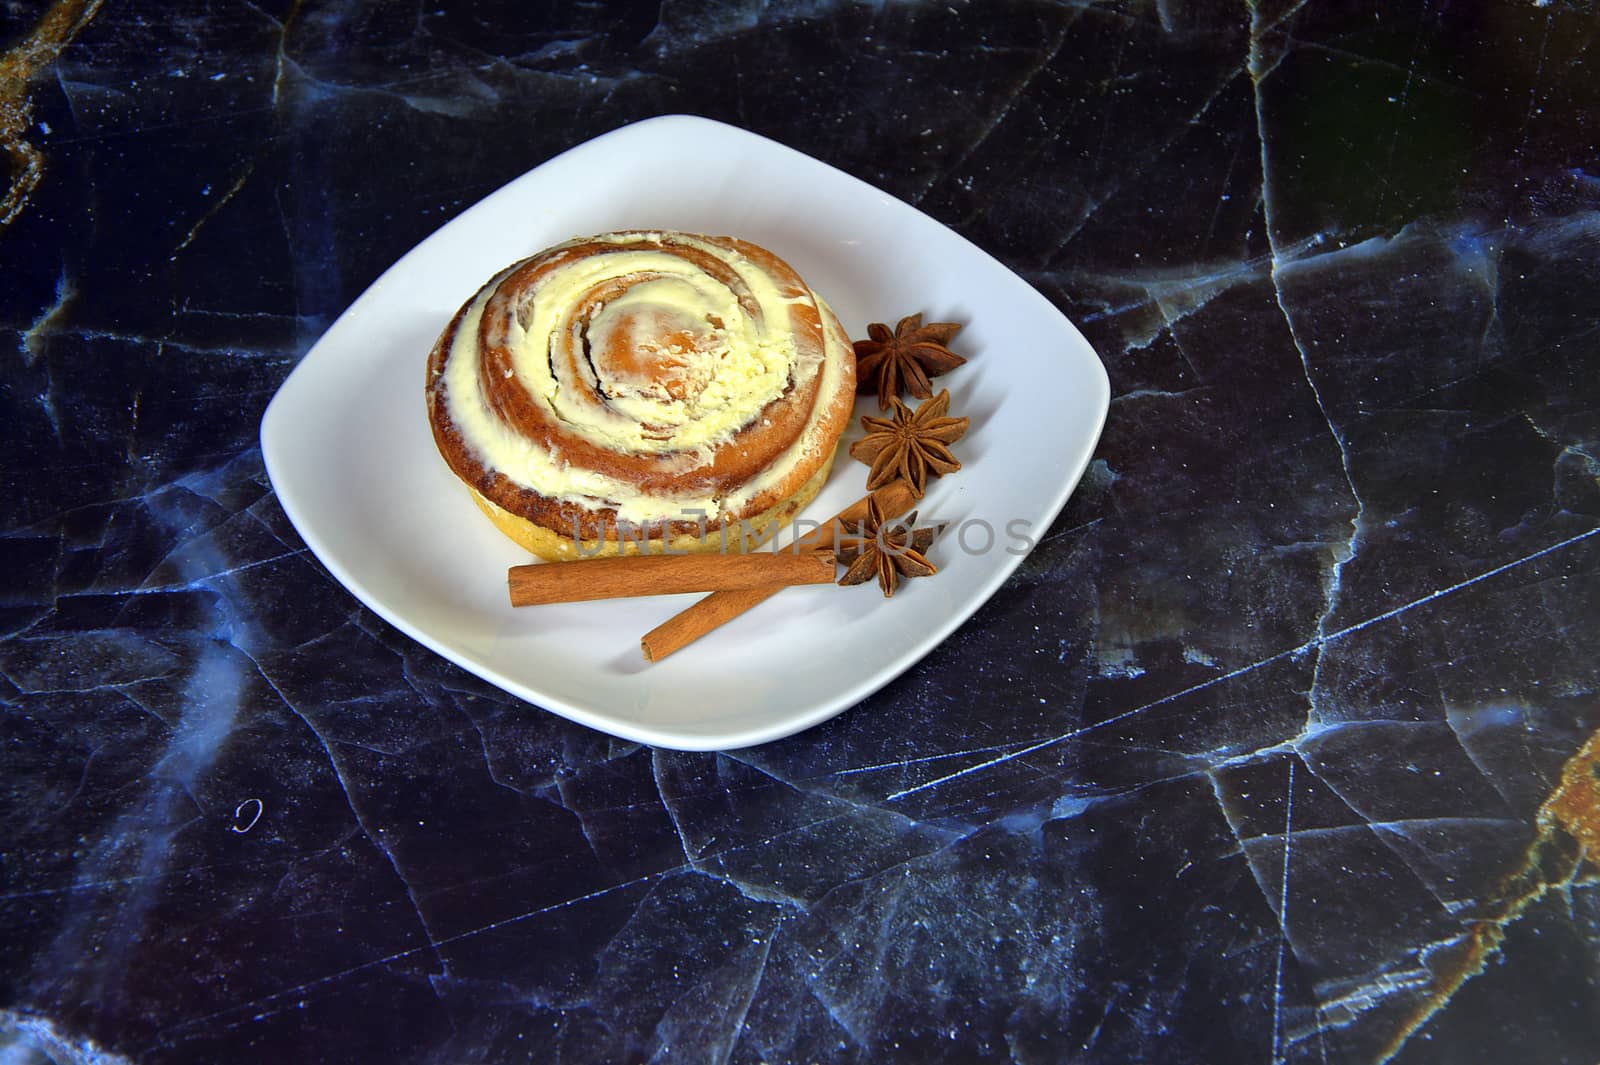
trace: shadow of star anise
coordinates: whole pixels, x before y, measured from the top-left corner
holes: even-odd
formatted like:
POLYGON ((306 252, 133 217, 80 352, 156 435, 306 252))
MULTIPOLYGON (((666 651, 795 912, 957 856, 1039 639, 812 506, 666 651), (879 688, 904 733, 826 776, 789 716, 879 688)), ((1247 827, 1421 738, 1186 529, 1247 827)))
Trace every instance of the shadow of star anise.
POLYGON ((883 322, 868 325, 869 339, 854 342, 858 393, 877 392, 880 409, 888 409, 891 399, 906 391, 923 400, 933 395, 929 379, 946 373, 964 364, 965 359, 945 347, 962 327, 957 323, 922 323, 922 315, 918 313, 901 319, 892 332, 883 322))
POLYGON ((949 417, 950 391, 942 389, 938 396, 922 404, 913 413, 899 398, 891 398, 891 418, 862 417, 862 425, 868 434, 849 448, 851 456, 869 465, 868 491, 875 490, 898 478, 906 482, 915 498, 923 499, 927 477, 955 472, 962 467, 948 446, 962 437, 969 427, 970 419, 949 417))
POLYGON ((933 528, 915 529, 916 512, 887 525, 876 497, 869 497, 867 515, 860 523, 848 526, 837 552, 839 560, 847 563, 847 570, 837 583, 844 586, 861 584, 875 575, 886 598, 893 595, 901 578, 929 576, 938 571, 924 556, 934 537, 933 528))

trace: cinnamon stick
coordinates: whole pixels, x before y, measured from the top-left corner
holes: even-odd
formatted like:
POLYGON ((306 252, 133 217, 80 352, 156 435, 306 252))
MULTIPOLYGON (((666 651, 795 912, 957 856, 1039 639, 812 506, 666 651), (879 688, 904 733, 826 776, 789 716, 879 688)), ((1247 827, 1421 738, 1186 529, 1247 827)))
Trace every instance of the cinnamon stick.
POLYGON ((835 575, 835 558, 831 551, 798 553, 700 554, 675 556, 618 557, 581 561, 512 566, 507 574, 511 606, 515 607, 637 596, 831 583, 835 575))
MULTIPOLYGON (((649 632, 641 640, 641 649, 647 661, 659 661, 761 603, 783 589, 778 584, 748 589, 717 591, 692 605, 649 632)), ((820 552, 834 547, 836 535, 842 525, 859 522, 865 516, 868 498, 876 497, 886 519, 899 516, 910 510, 915 501, 905 481, 897 480, 845 508, 817 530, 814 540, 808 537, 805 546, 820 552)))

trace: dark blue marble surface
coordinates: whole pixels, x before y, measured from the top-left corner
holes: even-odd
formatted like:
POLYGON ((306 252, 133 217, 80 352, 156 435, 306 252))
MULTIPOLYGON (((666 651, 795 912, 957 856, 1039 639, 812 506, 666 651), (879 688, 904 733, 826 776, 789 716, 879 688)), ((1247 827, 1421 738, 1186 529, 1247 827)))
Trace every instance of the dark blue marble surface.
POLYGON ((0 395, 0 559, 0 1055, 5 1061, 832 1062, 1595 1062, 1600 1050, 1600 203, 1600 16, 1579 0, 1491 3, 1102 3, 888 4, 668 0, 660 5, 11 0, 0 6, 0 395), (672 111, 705 114, 780 140, 908 199, 1009 263, 1079 323, 1109 367, 1115 399, 1091 475, 1022 569, 947 644, 868 701, 818 729, 756 750, 690 755, 616 742, 511 699, 391 630, 328 577, 274 502, 255 440, 263 406, 318 333, 397 256, 488 191, 573 144, 633 120, 672 111))

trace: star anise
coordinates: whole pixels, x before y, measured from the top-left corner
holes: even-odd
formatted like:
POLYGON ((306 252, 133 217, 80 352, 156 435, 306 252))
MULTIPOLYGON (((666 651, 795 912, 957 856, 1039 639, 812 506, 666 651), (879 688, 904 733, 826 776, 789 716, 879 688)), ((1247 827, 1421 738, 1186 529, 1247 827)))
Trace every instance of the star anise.
POLYGON ((970 418, 947 417, 950 400, 949 390, 942 390, 936 397, 918 406, 914 412, 897 397, 891 398, 891 418, 864 416, 861 423, 868 434, 850 447, 850 455, 870 466, 866 489, 875 490, 898 478, 905 480, 915 498, 923 498, 926 479, 959 470, 961 465, 947 446, 961 438, 968 429, 970 418))
POLYGON ((931 323, 924 326, 921 313, 902 318, 892 333, 884 323, 871 323, 868 328, 870 339, 855 341, 853 346, 857 361, 857 389, 859 393, 877 392, 880 409, 888 409, 891 400, 904 390, 919 398, 927 398, 932 395, 929 378, 941 375, 964 364, 965 359, 945 347, 962 327, 956 323, 931 323))
POLYGON ((892 524, 887 524, 877 499, 869 496, 867 515, 860 523, 847 528, 846 536, 837 552, 840 560, 848 563, 846 571, 837 583, 844 586, 861 584, 875 575, 886 598, 892 596, 901 577, 919 577, 933 575, 937 570, 924 556, 935 536, 932 528, 914 529, 916 512, 892 524))

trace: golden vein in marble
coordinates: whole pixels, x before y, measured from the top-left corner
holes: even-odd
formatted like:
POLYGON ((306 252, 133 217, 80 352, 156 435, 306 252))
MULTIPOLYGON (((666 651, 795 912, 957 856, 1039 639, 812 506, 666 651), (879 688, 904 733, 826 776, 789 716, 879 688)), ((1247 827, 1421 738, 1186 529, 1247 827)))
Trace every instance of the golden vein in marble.
POLYGON ((43 153, 25 137, 33 109, 28 89, 44 68, 51 64, 100 9, 104 0, 58 0, 40 20, 32 32, 0 58, 0 156, 6 160, 7 188, 0 200, 0 228, 4 228, 22 211, 44 174, 45 164, 43 153))
POLYGON ((1563 766, 1559 783, 1540 808, 1536 817, 1538 830, 1518 868, 1506 877, 1499 895, 1503 900, 1496 912, 1476 922, 1466 936, 1456 962, 1440 972, 1434 992, 1414 1011, 1378 1058, 1383 1062, 1396 1054, 1412 1036, 1448 1005, 1458 990, 1479 973, 1505 940, 1508 928, 1549 893, 1587 882, 1600 867, 1600 731, 1596 731, 1563 766), (1585 864, 1591 866, 1591 874, 1584 876, 1585 864))

